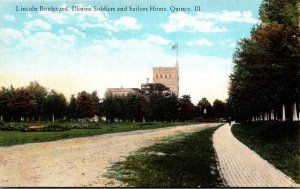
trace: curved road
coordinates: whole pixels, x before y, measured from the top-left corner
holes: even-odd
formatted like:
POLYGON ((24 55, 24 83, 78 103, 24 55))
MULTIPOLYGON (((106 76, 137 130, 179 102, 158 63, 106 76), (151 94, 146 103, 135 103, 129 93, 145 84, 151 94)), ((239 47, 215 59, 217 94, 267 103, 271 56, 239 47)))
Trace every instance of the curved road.
POLYGON ((164 137, 175 135, 184 132, 196 131, 208 127, 216 126, 218 124, 198 124, 195 125, 171 127, 158 129, 136 131, 102 135, 91 137, 69 139, 56 141, 12 146, 13 147, 0 147, 0 186, 4 187, 8 186, 12 187, 23 186, 68 186, 72 187, 77 186, 122 186, 123 184, 114 180, 110 180, 102 176, 106 171, 112 162, 116 162, 121 160, 132 152, 160 141, 164 137))

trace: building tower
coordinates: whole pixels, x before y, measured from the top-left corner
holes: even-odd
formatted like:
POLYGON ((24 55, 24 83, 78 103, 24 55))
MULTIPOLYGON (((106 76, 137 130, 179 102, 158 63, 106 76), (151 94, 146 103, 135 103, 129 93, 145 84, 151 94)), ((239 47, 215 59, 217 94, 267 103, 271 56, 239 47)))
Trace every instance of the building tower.
POLYGON ((153 83, 158 83, 163 84, 168 87, 169 87, 170 91, 174 93, 175 95, 179 96, 179 65, 177 60, 176 63, 175 67, 153 67, 153 83))

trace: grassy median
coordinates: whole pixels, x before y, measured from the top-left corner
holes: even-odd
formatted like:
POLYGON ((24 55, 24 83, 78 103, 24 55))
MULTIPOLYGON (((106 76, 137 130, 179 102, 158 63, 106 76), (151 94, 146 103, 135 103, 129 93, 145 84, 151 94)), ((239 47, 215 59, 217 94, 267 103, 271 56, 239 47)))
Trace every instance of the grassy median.
POLYGON ((300 123, 292 122, 259 122, 255 123, 239 124, 233 125, 232 130, 233 134, 242 142, 280 170, 290 177, 298 183, 300 183, 300 123))
MULTIPOLYGON (((0 146, 9 146, 19 144, 39 142, 51 141, 63 139, 90 136, 105 134, 112 133, 133 131, 136 130, 141 130, 161 128, 175 126, 193 124, 189 122, 174 122, 172 123, 97 123, 99 125, 99 128, 91 129, 72 129, 68 131, 54 131, 50 132, 44 131, 29 132, 13 131, 0 131, 0 146)), ((28 125, 46 125, 52 123, 34 122, 28 123, 24 122, 23 124, 28 125)), ((69 124, 73 124, 75 123, 67 122, 60 123, 56 123, 57 124, 63 127, 69 124)), ((96 123, 87 123, 92 125, 96 123)))
POLYGON ((122 182, 126 183, 130 186, 139 187, 215 187, 222 186, 222 182, 217 168, 216 157, 213 147, 212 140, 212 135, 218 127, 205 129, 195 133, 187 133, 168 138, 161 143, 156 144, 150 147, 144 148, 132 155, 126 158, 126 160, 113 164, 106 175, 109 178, 116 179, 122 182))

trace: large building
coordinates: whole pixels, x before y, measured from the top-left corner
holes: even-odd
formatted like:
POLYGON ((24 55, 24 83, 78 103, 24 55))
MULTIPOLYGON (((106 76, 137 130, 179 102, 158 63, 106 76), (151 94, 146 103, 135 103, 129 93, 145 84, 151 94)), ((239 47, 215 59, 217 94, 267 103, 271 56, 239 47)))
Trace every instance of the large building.
POLYGON ((153 67, 153 83, 159 83, 163 84, 168 87, 169 87, 170 91, 179 96, 179 67, 178 62, 177 60, 175 67, 153 67))
MULTIPOLYGON (((172 92, 176 95, 179 96, 179 69, 178 60, 176 64, 174 67, 153 67, 153 83, 159 83, 164 85, 169 88, 171 92, 172 92)), ((130 93, 134 93, 140 91, 140 89, 136 88, 126 88, 120 87, 122 88, 107 88, 106 93, 115 96, 115 95, 120 96, 126 96, 130 93)), ((149 80, 147 77, 147 82, 142 84, 141 85, 141 89, 145 91, 147 91, 150 86, 149 80)))

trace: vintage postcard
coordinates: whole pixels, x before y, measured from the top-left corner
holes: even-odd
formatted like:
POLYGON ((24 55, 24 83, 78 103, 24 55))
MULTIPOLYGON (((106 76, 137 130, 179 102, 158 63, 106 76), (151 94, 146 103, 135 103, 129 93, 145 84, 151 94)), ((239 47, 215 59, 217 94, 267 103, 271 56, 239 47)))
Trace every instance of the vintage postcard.
POLYGON ((118 0, 49 1, 45 0, 1 0, 0 5, 0 187, 236 187, 299 187, 300 95, 300 28, 300 0, 281 1, 277 0, 118 0))

